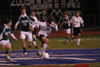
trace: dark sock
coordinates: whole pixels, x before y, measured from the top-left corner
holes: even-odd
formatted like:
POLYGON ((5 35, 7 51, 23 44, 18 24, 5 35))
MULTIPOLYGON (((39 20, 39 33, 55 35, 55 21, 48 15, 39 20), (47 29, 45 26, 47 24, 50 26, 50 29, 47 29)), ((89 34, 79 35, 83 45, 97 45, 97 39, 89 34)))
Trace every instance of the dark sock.
POLYGON ((25 53, 26 52, 26 48, 23 48, 23 52, 25 53))
POLYGON ((4 53, 8 54, 10 53, 6 50, 6 52, 4 53))
POLYGON ((68 39, 66 36, 65 39, 68 39))

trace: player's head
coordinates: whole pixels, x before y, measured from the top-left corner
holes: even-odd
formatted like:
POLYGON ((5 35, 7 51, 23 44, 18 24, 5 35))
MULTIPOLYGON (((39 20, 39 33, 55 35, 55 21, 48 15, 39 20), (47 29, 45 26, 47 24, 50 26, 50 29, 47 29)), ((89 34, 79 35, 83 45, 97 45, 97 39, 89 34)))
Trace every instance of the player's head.
POLYGON ((46 21, 47 25, 50 25, 52 22, 52 20, 49 16, 46 21))
POLYGON ((35 14, 34 10, 31 10, 30 13, 31 16, 35 16, 35 14))
POLYGON ((64 17, 68 17, 68 13, 66 12, 64 12, 64 17))
POLYGON ((12 19, 8 18, 7 18, 5 22, 5 23, 9 28, 12 24, 12 19))
POLYGON ((78 11, 76 11, 75 14, 78 18, 80 16, 80 12, 78 11))
POLYGON ((26 14, 26 7, 21 7, 21 14, 26 14))

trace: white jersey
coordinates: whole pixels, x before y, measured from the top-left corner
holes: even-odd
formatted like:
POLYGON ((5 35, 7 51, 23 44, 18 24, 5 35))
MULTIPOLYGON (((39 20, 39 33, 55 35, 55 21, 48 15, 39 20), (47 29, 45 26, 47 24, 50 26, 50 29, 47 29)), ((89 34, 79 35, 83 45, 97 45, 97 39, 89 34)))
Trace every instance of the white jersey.
POLYGON ((81 24, 85 23, 84 22, 82 18, 83 17, 79 17, 73 16, 71 20, 72 24, 74 24, 74 27, 81 27, 81 24))
POLYGON ((34 22, 34 25, 37 24, 40 26, 40 30, 38 34, 38 37, 40 35, 44 35, 46 37, 50 34, 53 28, 57 29, 55 30, 58 31, 58 29, 57 25, 55 26, 52 24, 48 27, 46 23, 47 22, 34 22))

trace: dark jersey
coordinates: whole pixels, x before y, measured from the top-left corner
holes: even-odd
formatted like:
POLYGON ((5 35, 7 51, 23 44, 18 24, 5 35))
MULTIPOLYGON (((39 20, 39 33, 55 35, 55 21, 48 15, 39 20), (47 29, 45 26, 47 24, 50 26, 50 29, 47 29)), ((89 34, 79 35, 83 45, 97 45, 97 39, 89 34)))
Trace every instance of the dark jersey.
POLYGON ((21 26, 21 31, 25 31, 26 32, 30 31, 29 28, 31 25, 31 23, 29 17, 27 15, 24 17, 20 16, 18 22, 16 23, 16 27, 19 23, 21 26))
POLYGON ((8 34, 12 34, 12 31, 10 27, 7 27, 4 25, 0 27, 0 40, 8 40, 8 34))
POLYGON ((63 28, 66 29, 71 28, 71 24, 70 23, 69 18, 63 18, 63 28))

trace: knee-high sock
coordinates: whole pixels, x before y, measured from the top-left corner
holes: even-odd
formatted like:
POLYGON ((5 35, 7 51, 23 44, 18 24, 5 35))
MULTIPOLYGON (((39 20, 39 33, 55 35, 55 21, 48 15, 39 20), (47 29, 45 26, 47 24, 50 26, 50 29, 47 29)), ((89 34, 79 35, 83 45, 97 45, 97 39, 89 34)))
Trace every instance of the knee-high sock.
POLYGON ((36 38, 34 34, 33 37, 33 42, 34 46, 37 46, 36 42, 36 38))
POLYGON ((39 50, 39 52, 43 53, 43 51, 44 53, 47 47, 47 44, 44 43, 43 45, 39 50))
POLYGON ((79 47, 80 43, 80 38, 78 38, 77 40, 77 44, 79 47))

